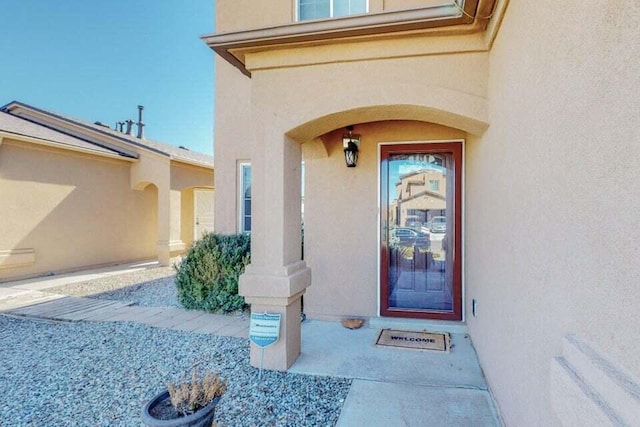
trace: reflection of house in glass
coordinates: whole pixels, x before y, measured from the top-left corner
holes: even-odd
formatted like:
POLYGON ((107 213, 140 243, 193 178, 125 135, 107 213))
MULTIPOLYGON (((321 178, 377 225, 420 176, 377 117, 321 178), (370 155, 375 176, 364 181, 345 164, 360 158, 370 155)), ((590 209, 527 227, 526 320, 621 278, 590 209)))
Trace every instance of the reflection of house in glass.
POLYGON ((446 177, 443 170, 427 169, 410 173, 400 177, 400 181, 396 183, 396 195, 390 206, 390 223, 396 226, 417 228, 426 227, 428 222, 437 216, 444 216, 446 209, 445 197, 446 193, 446 177))

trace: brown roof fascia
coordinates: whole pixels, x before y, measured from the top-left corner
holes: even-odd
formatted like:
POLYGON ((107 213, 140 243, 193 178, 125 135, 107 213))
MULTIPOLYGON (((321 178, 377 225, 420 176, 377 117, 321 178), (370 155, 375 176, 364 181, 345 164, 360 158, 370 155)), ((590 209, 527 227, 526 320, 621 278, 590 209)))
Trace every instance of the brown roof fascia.
POLYGON ((478 30, 484 30, 488 21, 489 14, 496 0, 465 0, 462 13, 454 0, 441 5, 420 8, 350 16, 339 18, 296 22, 277 26, 205 35, 200 38, 220 56, 236 67, 244 74, 251 78, 251 72, 245 68, 245 64, 230 51, 238 49, 334 40, 341 38, 378 35, 443 27, 454 27, 472 24, 479 24, 478 30))

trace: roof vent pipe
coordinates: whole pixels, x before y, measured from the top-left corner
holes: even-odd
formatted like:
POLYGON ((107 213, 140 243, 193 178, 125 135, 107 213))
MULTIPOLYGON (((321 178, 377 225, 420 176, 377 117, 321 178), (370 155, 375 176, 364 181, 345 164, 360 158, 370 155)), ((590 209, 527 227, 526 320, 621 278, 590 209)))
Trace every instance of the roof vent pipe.
POLYGON ((132 127, 134 122, 132 121, 134 120, 128 119, 130 120, 126 120, 126 126, 127 124, 126 133, 128 135, 132 135, 132 127))
POLYGON ((144 139, 144 127, 145 125, 142 120, 142 112, 144 108, 144 106, 140 105, 138 105, 138 120, 137 124, 138 128, 137 138, 144 139))

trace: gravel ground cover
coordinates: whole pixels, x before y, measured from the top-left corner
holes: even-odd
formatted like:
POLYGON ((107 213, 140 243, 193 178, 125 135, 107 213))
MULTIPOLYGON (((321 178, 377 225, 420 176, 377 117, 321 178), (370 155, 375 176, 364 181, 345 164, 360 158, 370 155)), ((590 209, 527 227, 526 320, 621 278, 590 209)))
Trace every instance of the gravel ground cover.
POLYGON ((175 381, 189 374, 192 368, 216 370, 228 381, 228 390, 216 408, 216 420, 220 426, 331 426, 335 424, 351 384, 351 380, 266 371, 257 384, 257 370, 249 365, 248 343, 246 339, 222 337, 169 330, 128 323, 56 323, 17 319, 0 315, 0 396, 4 397, 0 410, 0 425, 15 426, 141 426, 140 411, 145 402, 163 389, 167 381, 175 381))
POLYGON ((98 279, 65 285, 47 289, 46 292, 58 294, 89 297, 94 298, 132 302, 137 305, 144 306, 164 306, 181 307, 178 301, 177 290, 175 284, 175 270, 171 267, 157 267, 124 274, 120 274, 98 279))

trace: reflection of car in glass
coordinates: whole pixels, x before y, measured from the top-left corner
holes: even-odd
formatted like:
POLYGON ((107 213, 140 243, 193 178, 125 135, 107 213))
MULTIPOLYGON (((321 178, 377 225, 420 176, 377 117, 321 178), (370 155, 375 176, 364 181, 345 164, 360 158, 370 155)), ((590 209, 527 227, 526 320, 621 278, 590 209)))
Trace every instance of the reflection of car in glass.
POLYGON ((422 228, 422 224, 418 221, 409 221, 406 223, 406 227, 409 228, 414 229, 412 230, 418 231, 422 228))
POLYGON ((446 217, 442 216, 435 216, 430 222, 429 229, 431 233, 445 233, 446 231, 446 217))
POLYGON ((396 242, 401 246, 408 246, 429 247, 429 240, 427 235, 421 232, 416 231, 412 229, 404 227, 406 228, 395 228, 390 231, 391 242, 396 242))
POLYGON ((412 230, 419 231, 422 225, 421 220, 420 222, 420 217, 416 215, 407 215, 405 220, 404 227, 414 229, 412 230))

